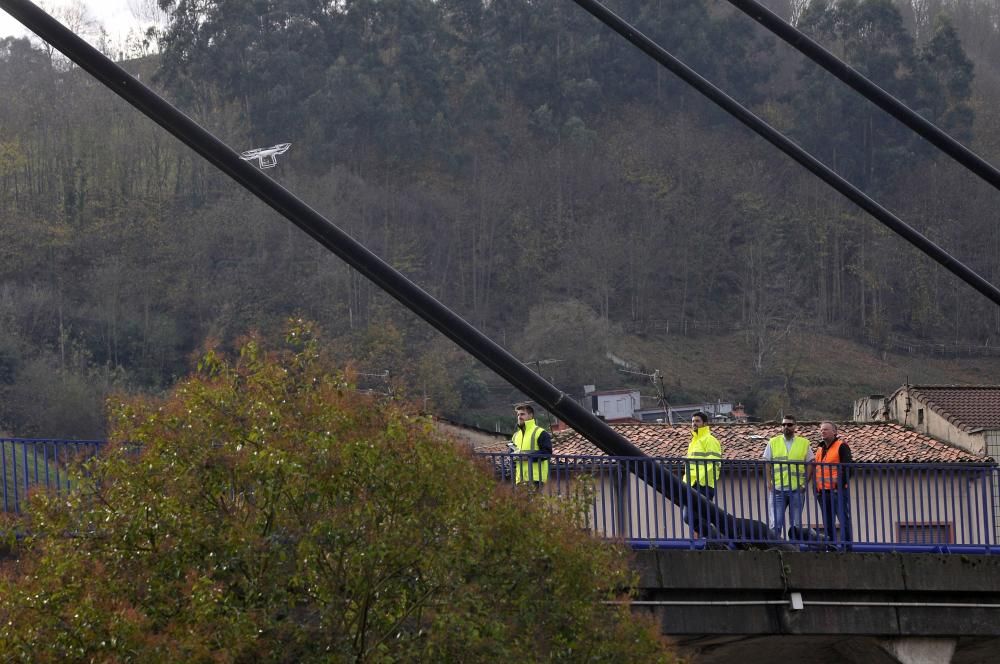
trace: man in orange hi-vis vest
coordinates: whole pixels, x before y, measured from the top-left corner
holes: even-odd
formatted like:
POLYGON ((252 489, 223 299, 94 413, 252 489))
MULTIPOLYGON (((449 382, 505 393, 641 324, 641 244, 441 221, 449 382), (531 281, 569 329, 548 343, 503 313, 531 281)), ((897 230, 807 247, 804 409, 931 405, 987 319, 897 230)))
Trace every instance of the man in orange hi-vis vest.
POLYGON ((848 471, 850 467, 843 464, 852 464, 851 449, 839 438, 836 424, 825 420, 820 425, 821 445, 815 453, 816 468, 815 473, 815 483, 817 500, 822 514, 827 538, 834 542, 852 542, 851 506, 848 471), (837 520, 840 524, 840 532, 838 537, 837 520))

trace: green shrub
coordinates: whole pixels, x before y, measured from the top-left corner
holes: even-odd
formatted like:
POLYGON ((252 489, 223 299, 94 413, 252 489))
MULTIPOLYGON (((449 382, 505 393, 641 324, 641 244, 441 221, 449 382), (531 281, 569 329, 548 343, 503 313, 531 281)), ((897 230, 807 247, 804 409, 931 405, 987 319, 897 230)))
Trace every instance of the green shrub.
POLYGON ((115 445, 88 463, 86 478, 69 497, 36 496, 26 524, 32 536, 19 547, 17 563, 8 566, 0 588, 0 652, 23 661, 258 662, 359 661, 662 661, 670 658, 648 624, 631 618, 626 606, 605 604, 633 581, 623 548, 592 539, 573 524, 576 506, 497 486, 474 460, 402 406, 379 403, 355 391, 327 365, 307 325, 288 332, 289 348, 267 354, 257 339, 249 339, 234 362, 207 352, 196 374, 178 385, 164 401, 123 400, 112 409, 113 439, 142 445, 115 445))

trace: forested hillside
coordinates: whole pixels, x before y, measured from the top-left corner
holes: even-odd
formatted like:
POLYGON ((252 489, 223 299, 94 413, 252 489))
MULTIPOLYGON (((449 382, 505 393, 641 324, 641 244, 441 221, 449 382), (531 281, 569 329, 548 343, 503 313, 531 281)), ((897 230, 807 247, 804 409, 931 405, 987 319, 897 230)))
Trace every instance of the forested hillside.
MULTIPOLYGON (((734 373, 674 389, 677 399, 725 395, 762 409, 780 404, 806 412, 841 414, 844 396, 789 388, 791 352, 810 373, 810 354, 791 338, 833 348, 827 337, 863 344, 876 357, 906 344, 995 345, 1000 328, 999 309, 880 226, 566 0, 198 0, 159 0, 172 14, 154 53, 122 63, 237 150, 292 142, 272 176, 524 360, 560 359, 543 370, 568 391, 626 380, 606 357, 608 351, 651 369, 669 362, 670 338, 712 349, 723 338, 734 373)), ((208 339, 228 346, 249 330, 275 331, 289 315, 314 319, 370 386, 418 400, 452 417, 506 410, 511 397, 475 362, 83 73, 41 45, 11 38, 0 44, 0 357, 0 429, 20 435, 101 435, 101 400, 109 390, 158 391, 173 383, 208 339)), ((617 0, 612 8, 995 284, 1000 282, 1000 237, 995 212, 1000 195, 724 3, 695 0, 617 0)), ((989 0, 779 2, 772 8, 993 163, 1000 163, 1000 6, 989 0)), ((878 377, 859 368, 859 387, 880 388, 878 377)))

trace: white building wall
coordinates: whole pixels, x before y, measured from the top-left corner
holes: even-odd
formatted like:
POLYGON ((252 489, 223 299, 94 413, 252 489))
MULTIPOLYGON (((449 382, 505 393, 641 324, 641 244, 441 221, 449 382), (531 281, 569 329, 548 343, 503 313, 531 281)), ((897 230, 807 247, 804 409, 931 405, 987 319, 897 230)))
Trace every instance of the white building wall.
POLYGON ((639 409, 640 393, 637 391, 629 393, 609 394, 601 394, 597 395, 597 409, 606 420, 615 420, 632 418, 635 410, 639 409))
MULTIPOLYGON (((987 455, 996 461, 1000 461, 1000 430, 989 430, 984 432, 984 437, 987 455)), ((992 487, 993 497, 994 519, 994 527, 995 541, 1000 541, 1000 482, 994 482, 992 487)))
MULTIPOLYGON (((905 543, 906 534, 926 533, 927 543, 954 544, 998 544, 997 490, 994 473, 973 474, 947 471, 932 472, 931 467, 914 465, 903 471, 891 473, 880 467, 865 468, 863 464, 856 470, 851 482, 853 541, 870 543, 905 543)), ((685 539, 695 536, 681 518, 681 509, 666 495, 657 492, 634 474, 608 467, 593 472, 593 497, 589 500, 590 526, 604 536, 631 539, 685 539)), ((734 516, 768 522, 768 496, 763 466, 754 461, 735 466, 729 464, 717 484, 716 504, 734 516)), ((804 499, 803 525, 822 532, 824 524, 814 490, 810 487, 804 499)))
POLYGON ((970 433, 962 430, 935 412, 924 402, 914 397, 908 397, 908 391, 904 389, 898 392, 888 405, 890 419, 919 432, 950 443, 976 454, 986 454, 985 443, 982 433, 970 433))

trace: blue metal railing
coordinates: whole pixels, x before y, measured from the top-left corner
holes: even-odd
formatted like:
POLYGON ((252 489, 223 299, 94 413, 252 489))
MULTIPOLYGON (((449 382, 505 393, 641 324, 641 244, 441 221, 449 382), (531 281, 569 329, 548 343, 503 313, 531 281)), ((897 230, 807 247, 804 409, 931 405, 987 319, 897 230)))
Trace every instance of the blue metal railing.
POLYGON ((0 476, 2 480, 3 511, 20 513, 30 490, 42 488, 59 492, 71 489, 75 478, 71 462, 94 455, 102 445, 104 441, 74 441, 42 439, 0 438, 0 476))
MULTIPOLYGON (((1000 554, 997 529, 997 505, 994 497, 1000 473, 996 464, 892 464, 860 463, 835 465, 797 462, 734 461, 708 462, 674 458, 641 459, 600 456, 552 456, 548 480, 541 490, 548 495, 582 497, 588 505, 588 526, 595 535, 624 540, 636 548, 671 548, 740 547, 750 544, 820 550, 972 552, 1000 554), (686 491, 661 479, 664 474, 695 477, 695 464, 703 464, 710 474, 719 469, 713 501, 735 519, 712 525, 697 516, 697 503, 687 506, 686 491), (785 511, 785 528, 776 529, 773 485, 788 477, 806 484, 792 500, 801 500, 801 524, 792 528, 790 511, 785 511), (835 471, 847 477, 847 491, 828 474, 835 471), (838 490, 817 492, 817 477, 821 479, 820 486, 838 490), (767 530, 753 527, 751 520, 767 524, 767 530)), ((479 453, 501 481, 515 484, 515 455, 479 453)))
MULTIPOLYGON (((843 464, 835 467, 848 478, 849 500, 827 494, 830 512, 839 513, 832 524, 817 493, 815 477, 823 477, 834 465, 794 463, 778 464, 762 461, 696 461, 674 458, 622 458, 603 456, 552 456, 547 480, 540 490, 549 495, 579 498, 585 502, 587 526, 597 536, 624 540, 636 548, 673 548, 738 547, 750 544, 820 549, 965 552, 1000 553, 996 495, 1000 474, 996 464, 843 464), (686 494, 676 482, 664 481, 668 473, 677 478, 697 475, 696 463, 712 476, 718 468, 713 501, 735 519, 712 525, 698 515, 697 504, 687 505, 686 494), (777 530, 772 509, 774 492, 768 487, 776 469, 809 484, 800 494, 802 499, 801 527, 777 530), (764 536, 750 522, 755 521, 769 525, 764 536)), ((62 491, 71 489, 78 471, 71 462, 95 454, 104 442, 0 438, 0 472, 4 512, 21 512, 29 491, 39 489, 62 491)), ((479 453, 501 482, 516 483, 517 455, 479 453)), ((521 468, 529 474, 536 465, 525 464, 521 468)))

